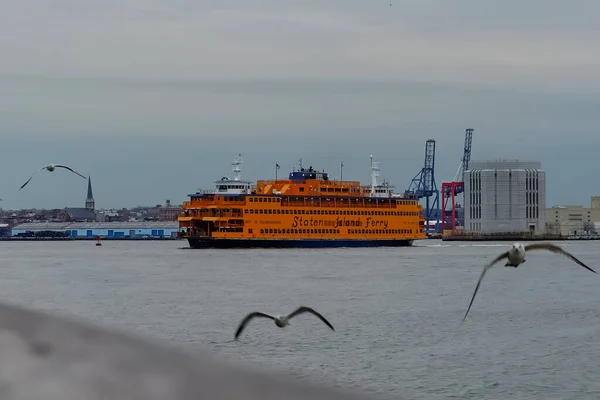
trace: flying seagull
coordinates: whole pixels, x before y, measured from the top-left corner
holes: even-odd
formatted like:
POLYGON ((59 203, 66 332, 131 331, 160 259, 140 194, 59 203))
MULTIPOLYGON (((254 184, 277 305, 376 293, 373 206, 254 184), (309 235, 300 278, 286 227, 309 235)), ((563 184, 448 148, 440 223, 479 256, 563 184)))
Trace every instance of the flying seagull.
POLYGON ((241 322, 237 329, 235 336, 236 341, 240 335, 247 325, 252 318, 259 317, 268 318, 274 321, 276 326, 280 328, 284 328, 288 325, 290 325, 289 320, 295 316, 299 315, 303 313, 310 313, 316 316, 328 326, 331 330, 335 331, 334 327, 320 314, 311 308, 307 307, 300 307, 289 315, 277 316, 272 316, 264 313, 258 312, 253 312, 247 315, 241 322))
POLYGON ((512 267, 516 268, 521 264, 525 262, 525 257, 526 251, 535 250, 547 250, 557 254, 562 254, 592 272, 597 273, 578 259, 573 255, 556 245, 548 243, 540 243, 530 244, 525 246, 520 243, 514 243, 509 250, 501 254, 489 263, 483 270, 478 281, 475 291, 463 320, 464 321, 470 309, 479 288, 482 280, 487 271, 494 265, 500 261, 506 258, 507 260, 505 267, 512 267))
POLYGON ((19 190, 23 189, 31 180, 36 173, 45 169, 49 171, 49 172, 53 172, 56 168, 63 168, 68 170, 78 175, 84 179, 88 179, 86 177, 75 171, 71 168, 67 166, 58 164, 49 164, 43 167, 42 167, 38 170, 21 186, 19 190))

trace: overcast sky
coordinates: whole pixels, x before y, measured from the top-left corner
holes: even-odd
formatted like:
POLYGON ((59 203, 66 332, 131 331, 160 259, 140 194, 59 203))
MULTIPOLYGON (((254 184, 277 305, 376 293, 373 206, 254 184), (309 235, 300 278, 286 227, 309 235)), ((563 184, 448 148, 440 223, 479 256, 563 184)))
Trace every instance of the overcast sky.
POLYGON ((382 175, 403 191, 422 166, 426 138, 437 140, 437 183, 452 179, 461 158, 465 128, 474 127, 473 159, 497 158, 539 160, 548 172, 548 204, 588 204, 590 195, 600 195, 597 176, 600 116, 600 1, 510 0, 499 2, 426 0, 410 1, 320 0, 217 0, 129 0, 0 0, 0 197, 4 208, 84 206, 87 182, 73 174, 40 172, 20 193, 17 188, 39 167, 49 162, 66 163, 85 175, 91 174, 97 207, 124 207, 183 201, 187 193, 214 186, 212 181, 230 173, 230 162, 237 153, 244 153, 244 177, 254 180, 274 178, 276 162, 283 176, 303 158, 305 164, 326 169, 337 179, 340 161, 345 161, 344 178, 369 182, 369 154, 381 161, 382 175))

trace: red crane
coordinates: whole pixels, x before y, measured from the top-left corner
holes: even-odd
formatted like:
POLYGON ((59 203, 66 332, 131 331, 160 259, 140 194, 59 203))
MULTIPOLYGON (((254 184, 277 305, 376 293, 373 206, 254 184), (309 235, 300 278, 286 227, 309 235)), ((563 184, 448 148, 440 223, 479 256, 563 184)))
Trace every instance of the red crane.
MULTIPOLYGON (((442 182, 442 192, 443 196, 442 201, 442 230, 451 230, 453 233, 456 229, 457 223, 457 209, 461 207, 457 203, 457 196, 464 192, 464 181, 463 177, 464 171, 468 170, 471 154, 472 139, 473 129, 467 127, 465 134, 464 150, 462 159, 458 169, 452 182, 442 182), (448 213, 447 206, 451 205, 451 207, 448 213)), ((464 223, 464 214, 463 216, 463 225, 464 223)))

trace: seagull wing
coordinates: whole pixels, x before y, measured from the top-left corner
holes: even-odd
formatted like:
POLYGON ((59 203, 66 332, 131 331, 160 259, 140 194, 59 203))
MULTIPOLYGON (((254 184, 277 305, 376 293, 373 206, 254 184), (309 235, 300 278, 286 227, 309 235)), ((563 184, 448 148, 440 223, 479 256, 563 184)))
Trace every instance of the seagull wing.
POLYGON ((24 188, 31 180, 33 178, 33 174, 19 189, 20 190, 24 188))
POLYGON ((63 168, 68 170, 76 174, 85 179, 87 179, 86 177, 79 173, 75 171, 71 168, 67 166, 63 165, 60 165, 56 164, 55 167, 58 168, 63 168))
POLYGON ((508 257, 509 254, 507 250, 506 252, 500 255, 493 260, 487 265, 484 268, 477 283, 475 290, 463 320, 463 323, 466 318, 473 303, 475 297, 478 291, 483 278, 489 269, 498 262, 505 258, 509 258, 508 257))
POLYGON ((38 172, 43 170, 47 168, 47 166, 44 166, 42 167, 32 174, 32 176, 21 186, 19 190, 23 189, 31 180, 35 175, 38 172))
POLYGON ((241 322, 238 327, 235 334, 235 338, 237 341, 237 339, 251 319, 255 318, 256 317, 260 317, 267 318, 272 320, 276 319, 273 316, 259 312, 253 312, 249 314, 241 321, 241 322))
POLYGON ((597 273, 574 256, 558 246, 550 243, 535 243, 524 246, 526 251, 533 250, 538 250, 543 249, 548 250, 554 253, 561 254, 572 260, 578 264, 591 271, 592 272, 597 273))
POLYGON ((308 307, 299 307, 299 308, 290 314, 288 315, 288 319, 290 319, 295 316, 299 315, 303 313, 310 313, 316 316, 317 317, 328 326, 331 330, 335 331, 334 327, 332 326, 330 322, 325 319, 321 314, 317 312, 313 309, 308 307))

